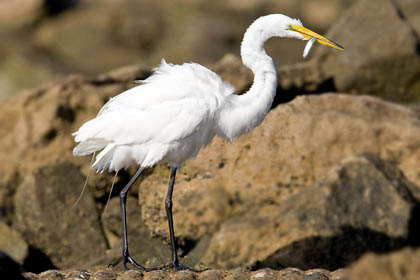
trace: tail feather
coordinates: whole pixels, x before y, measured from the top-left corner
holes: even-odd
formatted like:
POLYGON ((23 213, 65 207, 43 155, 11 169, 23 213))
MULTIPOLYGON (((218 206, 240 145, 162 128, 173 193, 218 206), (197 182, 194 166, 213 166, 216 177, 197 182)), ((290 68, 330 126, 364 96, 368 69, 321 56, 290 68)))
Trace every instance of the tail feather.
POLYGON ((112 159, 116 145, 114 144, 109 144, 97 155, 96 159, 91 168, 97 169, 97 171, 102 173, 104 170, 109 169, 112 159))
POLYGON ((106 147, 108 143, 104 140, 103 139, 91 138, 93 139, 88 139, 78 144, 73 150, 73 155, 76 156, 85 156, 98 151, 101 150, 106 147))

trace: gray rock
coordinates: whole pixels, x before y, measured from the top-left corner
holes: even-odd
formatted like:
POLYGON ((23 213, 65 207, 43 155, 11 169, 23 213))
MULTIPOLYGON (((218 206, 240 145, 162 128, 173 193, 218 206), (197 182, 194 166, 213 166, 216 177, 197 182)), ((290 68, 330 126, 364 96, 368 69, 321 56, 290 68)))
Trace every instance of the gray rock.
POLYGON ((43 251, 51 260, 54 265, 61 268, 82 267, 91 260, 103 254, 106 249, 107 245, 100 226, 97 211, 92 197, 88 189, 76 206, 72 208, 79 195, 79 188, 83 185, 85 180, 78 169, 70 163, 55 163, 37 170, 26 175, 15 196, 15 202, 16 214, 15 227, 31 245, 43 251))

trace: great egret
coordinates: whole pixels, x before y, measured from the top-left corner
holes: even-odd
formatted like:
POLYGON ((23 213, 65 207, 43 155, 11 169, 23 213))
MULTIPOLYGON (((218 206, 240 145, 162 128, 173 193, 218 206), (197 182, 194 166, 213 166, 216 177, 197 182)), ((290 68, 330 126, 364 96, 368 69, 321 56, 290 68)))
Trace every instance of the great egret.
POLYGON ((300 21, 281 14, 273 14, 258 18, 250 25, 245 34, 241 46, 241 55, 244 64, 254 72, 254 83, 246 94, 234 95, 234 88, 209 69, 195 63, 187 63, 180 65, 167 64, 164 60, 142 84, 126 91, 111 99, 104 105, 95 118, 83 124, 78 131, 73 134, 76 142, 80 142, 73 150, 74 156, 84 156, 100 151, 91 167, 100 172, 107 170, 111 172, 126 168, 135 162, 139 165, 139 169, 120 193, 120 201, 122 220, 122 262, 125 270, 128 262, 136 267, 147 271, 172 267, 178 270, 188 269, 195 271, 179 262, 174 237, 172 210, 172 195, 177 168, 186 160, 196 157, 200 149, 209 144, 215 135, 230 141, 249 131, 261 123, 269 110, 276 92, 277 78, 276 70, 272 60, 264 51, 264 44, 270 37, 285 37, 309 40, 304 52, 305 57, 314 42, 342 50, 340 45, 304 27, 300 21), (130 256, 128 248, 125 205, 127 193, 144 169, 159 163, 167 163, 172 167, 169 186, 165 202, 168 221, 172 252, 171 265, 154 268, 146 268, 139 264, 130 256))

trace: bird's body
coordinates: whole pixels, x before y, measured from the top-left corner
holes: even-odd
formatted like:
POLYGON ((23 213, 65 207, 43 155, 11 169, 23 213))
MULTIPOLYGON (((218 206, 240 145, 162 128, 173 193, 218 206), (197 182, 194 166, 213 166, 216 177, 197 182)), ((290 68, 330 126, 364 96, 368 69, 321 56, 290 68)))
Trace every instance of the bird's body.
POLYGON ((95 118, 84 124, 75 135, 77 141, 82 142, 75 149, 74 153, 78 155, 85 155, 100 150, 93 167, 99 170, 117 171, 134 163, 144 167, 149 167, 161 162, 178 166, 188 159, 195 157, 201 148, 210 143, 217 131, 217 115, 228 97, 233 91, 233 87, 223 81, 213 72, 199 64, 191 63, 180 65, 172 65, 162 61, 161 65, 157 68, 152 76, 143 81, 141 85, 128 90, 113 98, 106 103, 95 118))
MULTIPOLYGON (((113 98, 106 103, 95 118, 87 122, 74 134, 76 142, 80 142, 73 150, 74 155, 81 156, 99 152, 92 167, 100 171, 116 171, 129 166, 135 162, 140 166, 139 171, 121 192, 121 206, 123 222, 123 261, 125 269, 127 261, 138 267, 145 269, 129 257, 125 220, 125 195, 144 168, 163 162, 172 165, 171 181, 166 202, 172 248, 172 267, 179 269, 188 268, 179 264, 174 241, 171 209, 172 205, 171 199, 176 169, 185 161, 196 156, 201 148, 209 144, 216 135, 228 140, 232 140, 249 131, 261 123, 270 108, 276 93, 277 75, 272 59, 264 52, 264 44, 270 37, 287 37, 305 40, 316 38, 317 42, 340 49, 339 45, 303 27, 301 21, 279 14, 258 18, 246 31, 241 47, 241 54, 244 64, 254 72, 254 83, 246 94, 236 95, 232 86, 222 81, 217 74, 199 64, 189 63, 178 65, 167 64, 164 60, 155 70, 153 74, 138 86, 128 90, 113 98)), ((312 39, 305 51, 306 55, 315 39, 312 39)))

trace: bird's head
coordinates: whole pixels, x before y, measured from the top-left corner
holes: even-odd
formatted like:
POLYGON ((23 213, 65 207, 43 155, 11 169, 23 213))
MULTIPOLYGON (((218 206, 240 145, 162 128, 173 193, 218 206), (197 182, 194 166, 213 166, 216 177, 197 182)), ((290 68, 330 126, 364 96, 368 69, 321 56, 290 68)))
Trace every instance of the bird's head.
POLYGON ((256 24, 258 25, 267 32, 263 32, 266 38, 275 37, 286 37, 304 40, 309 40, 306 49, 305 47, 304 58, 314 42, 334 48, 339 50, 343 50, 344 48, 338 44, 327 38, 321 35, 314 32, 303 26, 302 22, 298 19, 294 19, 284 15, 280 14, 272 14, 261 18, 261 24, 256 24))

